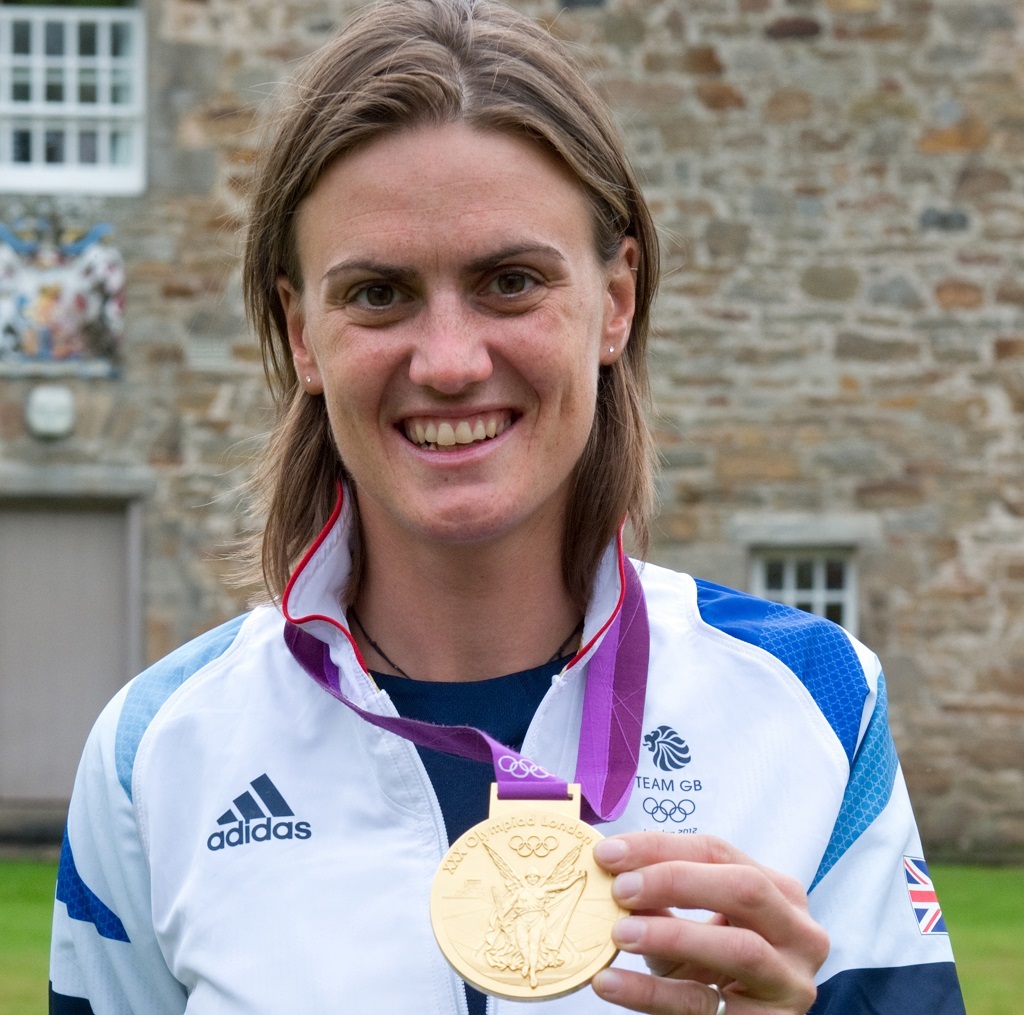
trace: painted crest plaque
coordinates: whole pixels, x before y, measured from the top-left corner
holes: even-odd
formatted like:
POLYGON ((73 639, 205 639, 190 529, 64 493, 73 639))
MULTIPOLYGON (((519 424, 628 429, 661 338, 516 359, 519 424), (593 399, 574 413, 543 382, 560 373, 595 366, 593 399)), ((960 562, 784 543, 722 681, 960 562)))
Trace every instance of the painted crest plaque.
POLYGON ((120 252, 101 241, 111 229, 102 223, 77 236, 60 230, 54 223, 40 219, 16 223, 15 230, 0 222, 0 363, 20 365, 74 363, 101 363, 112 365, 118 358, 123 331, 124 267, 120 252))

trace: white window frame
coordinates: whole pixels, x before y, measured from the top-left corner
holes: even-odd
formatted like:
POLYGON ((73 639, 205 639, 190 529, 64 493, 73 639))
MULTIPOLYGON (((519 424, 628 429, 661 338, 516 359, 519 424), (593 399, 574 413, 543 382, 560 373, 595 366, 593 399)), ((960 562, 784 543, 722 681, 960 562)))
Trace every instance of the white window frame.
POLYGON ((0 10, 0 192, 15 194, 138 194, 144 190, 146 174, 146 38, 144 13, 140 7, 80 7, 1 5, 0 10), (78 30, 81 23, 97 25, 97 55, 78 55, 78 30), (119 23, 130 25, 131 45, 126 56, 112 56, 111 27, 119 23), (64 54, 51 56, 45 54, 46 24, 61 23, 64 27, 64 54), (78 138, 86 130, 97 133, 97 163, 78 162, 78 138), (14 162, 14 131, 28 130, 32 138, 32 162, 14 162), (63 132, 64 162, 46 163, 45 138, 48 131, 63 132), (79 72, 95 70, 97 102, 79 102, 79 72), (31 23, 31 53, 14 54, 14 24, 21 22, 31 23), (44 99, 48 72, 62 71, 63 95, 60 101, 44 99), (14 101, 15 71, 31 83, 31 101, 14 101), (127 138, 130 154, 124 163, 113 163, 113 136, 127 138), (113 103, 113 82, 118 75, 130 85, 128 102, 113 103))
POLYGON ((841 611, 840 624, 852 634, 856 634, 858 627, 858 576, 855 550, 848 546, 795 547, 763 546, 750 549, 750 587, 753 594, 825 617, 829 615, 829 606, 838 606, 841 611), (843 586, 837 589, 828 589, 826 577, 826 565, 834 560, 843 564, 843 586), (782 565, 782 588, 769 588, 768 565, 776 562, 782 565), (798 587, 797 578, 798 566, 802 564, 811 566, 810 587, 798 587))

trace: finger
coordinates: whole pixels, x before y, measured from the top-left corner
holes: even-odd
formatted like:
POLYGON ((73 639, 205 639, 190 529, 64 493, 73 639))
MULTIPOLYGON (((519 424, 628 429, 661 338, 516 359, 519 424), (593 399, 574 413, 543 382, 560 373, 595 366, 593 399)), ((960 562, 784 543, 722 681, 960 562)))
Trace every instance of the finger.
MULTIPOLYGON (((678 979, 692 979, 701 982, 727 982, 720 971, 687 959, 680 962, 678 954, 663 958, 649 954, 644 954, 643 958, 649 970, 655 975, 671 975, 678 979)), ((633 912, 633 916, 666 916, 677 918, 670 910, 658 911, 646 911, 642 913, 633 912)), ((720 914, 713 914, 705 923, 715 926, 728 926, 728 921, 720 914)))
POLYGON ((701 909, 723 914, 732 925, 754 930, 775 944, 784 945, 804 939, 817 925, 809 917, 805 896, 796 904, 792 903, 766 873, 755 867, 744 865, 715 865, 679 861, 661 863, 616 875, 613 883, 613 896, 625 908, 636 911, 651 911, 670 907, 678 909, 701 909))
MULTIPOLYGON (((708 985, 688 980, 671 980, 611 967, 600 972, 592 980, 593 990, 604 1000, 636 1011, 659 1015, 718 1015, 719 995, 708 985)), ((732 1006, 728 1015, 742 1015, 741 1009, 732 1006)), ((733 1000, 729 997, 729 1004, 733 1006, 733 1000)))
POLYGON ((660 975, 689 979, 713 980, 723 984, 737 981, 743 984, 744 993, 770 1003, 788 1002, 803 997, 812 986, 812 972, 802 965, 797 969, 762 937, 750 930, 670 917, 647 917, 631 916, 617 922, 613 928, 613 940, 622 951, 644 955, 652 969, 660 975))
POLYGON ((676 861, 687 861, 712 865, 747 865, 759 870, 775 883, 784 896, 793 903, 806 904, 806 888, 799 880, 761 864, 727 841, 709 835, 671 835, 655 832, 619 834, 598 842, 594 849, 594 856, 603 867, 614 874, 663 862, 676 861))

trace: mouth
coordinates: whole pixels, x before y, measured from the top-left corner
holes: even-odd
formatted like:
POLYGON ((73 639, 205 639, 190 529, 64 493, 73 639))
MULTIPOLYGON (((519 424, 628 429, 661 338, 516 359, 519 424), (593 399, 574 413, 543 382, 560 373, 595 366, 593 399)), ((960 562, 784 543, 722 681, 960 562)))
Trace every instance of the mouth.
POLYGON ((411 417, 401 422, 401 428, 408 440, 420 449, 443 452, 455 450, 471 445, 484 443, 499 436, 513 424, 513 414, 510 409, 461 417, 411 417))

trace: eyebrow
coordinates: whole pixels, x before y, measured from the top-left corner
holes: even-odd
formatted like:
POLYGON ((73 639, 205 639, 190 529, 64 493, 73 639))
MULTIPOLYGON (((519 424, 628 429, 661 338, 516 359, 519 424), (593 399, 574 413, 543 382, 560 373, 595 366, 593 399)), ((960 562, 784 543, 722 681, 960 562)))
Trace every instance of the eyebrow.
POLYGON ((500 249, 468 263, 467 268, 474 273, 485 271, 504 261, 526 254, 545 254, 554 258, 563 263, 567 261, 565 255, 557 248, 547 244, 531 242, 511 243, 500 249))
MULTIPOLYGON (((329 285, 339 276, 352 272, 363 272, 386 280, 404 284, 411 284, 417 272, 410 268, 371 259, 355 258, 334 265, 326 271, 322 279, 323 283, 329 285)), ((484 272, 503 262, 525 254, 542 254, 551 257, 564 264, 568 261, 563 252, 557 248, 548 244, 531 242, 519 242, 510 244, 467 263, 466 269, 473 274, 484 272)))
POLYGON ((410 269, 369 259, 352 259, 335 264, 324 273, 322 280, 323 284, 330 285, 339 276, 352 272, 363 272, 390 281, 407 284, 414 278, 415 273, 410 269))

